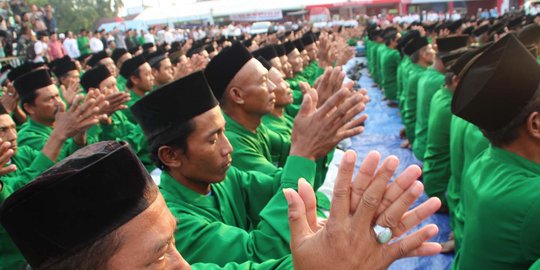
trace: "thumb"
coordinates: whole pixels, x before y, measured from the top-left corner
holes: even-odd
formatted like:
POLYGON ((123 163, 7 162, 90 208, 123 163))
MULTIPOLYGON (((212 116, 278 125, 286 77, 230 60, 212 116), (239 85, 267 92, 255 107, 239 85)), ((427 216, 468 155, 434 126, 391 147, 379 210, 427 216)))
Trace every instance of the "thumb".
POLYGON ((307 219, 305 206, 304 202, 300 196, 295 190, 289 188, 283 190, 284 195, 287 201, 288 207, 288 218, 290 230, 290 244, 292 249, 302 244, 304 238, 308 236, 313 233, 311 230, 307 219))
POLYGON ((311 95, 307 94, 308 95, 303 95, 303 99, 299 110, 297 114, 303 117, 304 117, 308 116, 311 112, 313 107, 311 95))

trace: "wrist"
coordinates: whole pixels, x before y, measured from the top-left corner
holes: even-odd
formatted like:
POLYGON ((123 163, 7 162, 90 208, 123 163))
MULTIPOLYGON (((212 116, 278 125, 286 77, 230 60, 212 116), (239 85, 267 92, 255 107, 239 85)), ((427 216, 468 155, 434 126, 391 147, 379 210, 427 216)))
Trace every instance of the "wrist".
POLYGON ((289 154, 291 156, 296 156, 303 157, 310 160, 314 161, 316 160, 316 156, 313 153, 313 152, 306 148, 299 145, 296 144, 298 143, 291 143, 291 146, 289 154))
POLYGON ((56 129, 53 129, 50 135, 50 139, 56 140, 63 143, 64 142, 68 139, 68 136, 65 134, 64 134, 59 130, 55 128, 56 129))

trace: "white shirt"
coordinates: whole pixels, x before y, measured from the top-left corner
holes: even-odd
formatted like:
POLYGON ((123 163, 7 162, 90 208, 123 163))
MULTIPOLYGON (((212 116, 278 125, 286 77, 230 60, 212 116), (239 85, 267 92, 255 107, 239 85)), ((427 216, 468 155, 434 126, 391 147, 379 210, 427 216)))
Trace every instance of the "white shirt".
POLYGON ((47 53, 47 48, 48 48, 47 44, 42 42, 43 41, 38 40, 34 45, 34 51, 36 55, 37 56, 33 59, 35 63, 40 62, 44 62, 44 60, 43 55, 44 57, 47 53))
POLYGON ((80 51, 79 51, 76 39, 72 38, 66 38, 63 43, 63 46, 68 55, 73 59, 78 58, 80 55, 80 51))
POLYGON ((174 42, 174 38, 173 34, 169 31, 166 31, 164 34, 164 41, 168 44, 172 44, 170 43, 174 42))
POLYGON ((104 48, 104 46, 101 40, 95 37, 92 37, 89 43, 91 52, 94 53, 102 51, 104 48))
POLYGON ((146 44, 147 43, 151 43, 156 44, 154 35, 149 33, 148 33, 144 35, 145 39, 146 44))

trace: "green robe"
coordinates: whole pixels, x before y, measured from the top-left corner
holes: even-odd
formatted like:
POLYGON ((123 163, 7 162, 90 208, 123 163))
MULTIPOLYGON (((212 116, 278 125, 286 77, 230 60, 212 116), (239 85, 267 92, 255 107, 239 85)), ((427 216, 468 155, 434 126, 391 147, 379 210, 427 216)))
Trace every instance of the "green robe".
POLYGON ((77 43, 79 51, 81 55, 88 54, 92 53, 91 52, 89 44, 89 40, 88 37, 82 36, 77 38, 77 43))
MULTIPOLYGON (((28 146, 34 149, 43 149, 53 129, 53 127, 46 126, 36 122, 29 118, 22 126, 18 134, 18 146, 28 146)), ((79 146, 70 138, 65 142, 59 155, 58 160, 61 160, 71 154, 83 146, 79 146)), ((87 138, 88 144, 94 143, 91 138, 87 138)))
POLYGON ((383 59, 384 59, 387 52, 389 50, 387 46, 383 43, 381 43, 381 44, 377 49, 376 58, 377 56, 376 63, 376 71, 378 79, 378 83, 381 88, 384 83, 385 79, 383 72, 383 59))
POLYGON ((450 127, 452 114, 451 111, 451 105, 453 93, 446 88, 442 88, 434 94, 431 104, 427 129, 427 145, 424 158, 423 169, 423 180, 426 194, 431 197, 436 196, 442 201, 443 208, 447 208, 446 193, 450 175, 450 127))
POLYGON ((414 145, 415 139, 416 112, 417 104, 417 100, 418 82, 423 73, 426 71, 426 68, 415 63, 411 63, 409 73, 405 76, 407 77, 405 86, 402 93, 404 104, 402 114, 403 121, 405 126, 406 135, 410 143, 414 145))
POLYGON ((125 115, 123 111, 117 111, 111 115, 112 125, 102 125, 102 124, 94 126, 87 132, 88 136, 93 136, 95 141, 105 141, 109 140, 124 141, 128 142, 133 150, 149 172, 152 172, 156 167, 151 158, 149 145, 140 126, 131 122, 125 115))
POLYGON ((120 92, 125 92, 126 90, 126 84, 127 80, 121 75, 118 75, 116 79, 117 79, 117 87, 120 92))
MULTIPOLYGON (((11 162, 16 165, 18 169, 16 171, 0 177, 0 182, 2 182, 2 189, 0 192, 0 204, 12 193, 25 185, 50 167, 54 165, 54 163, 40 151, 35 150, 27 146, 22 146, 17 149, 16 155, 12 157, 11 162)), ((26 261, 5 230, 1 225, 0 228, 0 269, 21 269, 26 265, 26 261)))
POLYGON ((379 67, 379 63, 377 62, 379 49, 381 46, 385 46, 384 44, 375 42, 375 43, 372 49, 371 58, 370 60, 373 61, 373 68, 372 77, 375 82, 375 83, 379 84, 380 80, 379 67))
POLYGON ((132 90, 128 90, 130 94, 131 97, 130 101, 127 102, 126 105, 128 108, 122 111, 130 122, 138 125, 138 124, 130 109, 133 104, 134 104, 142 98, 133 91, 132 90))
POLYGON ((491 145, 486 151, 476 158, 466 172, 463 179, 464 210, 466 215, 463 243, 453 263, 453 269, 528 269, 540 256, 540 212, 540 165, 514 153, 491 145))
MULTIPOLYGON (((248 130, 228 116, 226 113, 223 113, 226 123, 226 129, 225 133, 234 149, 232 153, 232 165, 239 169, 246 171, 258 171, 273 176, 280 172, 284 166, 290 151, 290 136, 285 136, 277 133, 267 128, 264 124, 260 124, 255 133, 248 130)), ((324 183, 327 167, 327 158, 321 158, 316 161, 317 165, 317 172, 313 187, 315 191, 324 183)), ((316 192, 318 209, 321 210, 330 210, 330 201, 323 193, 316 192)), ((318 211, 320 216, 325 216, 322 211, 318 211)))
POLYGON ((450 139, 450 164, 451 176, 448 184, 447 199, 452 230, 454 234, 455 246, 456 253, 460 249, 463 237, 463 232, 465 216, 463 209, 462 179, 464 174, 475 158, 489 146, 489 142, 483 135, 479 128, 457 116, 453 115, 451 120, 450 139))
POLYGON ((403 91, 406 81, 408 78, 409 68, 412 63, 409 57, 408 56, 404 56, 401 61, 398 67, 397 72, 397 91, 398 107, 400 112, 402 112, 404 106, 403 91))
POLYGON ((265 115, 262 119, 262 123, 271 130, 275 132, 284 136, 288 136, 290 139, 292 129, 294 124, 294 118, 284 113, 282 117, 278 117, 270 113, 265 115))
POLYGON ((268 260, 262 263, 247 262, 241 263, 228 263, 224 266, 219 266, 215 264, 207 263, 198 263, 190 265, 192 270, 289 270, 293 269, 292 257, 293 256, 289 255, 277 260, 268 260))
POLYGON ((382 86, 384 90, 384 93, 387 99, 393 101, 397 100, 397 76, 398 66, 400 65, 401 59, 399 53, 396 49, 388 49, 384 55, 382 59, 382 73, 384 80, 382 86))
POLYGON ((287 217, 288 206, 282 191, 285 188, 297 189, 298 178, 302 177, 313 184, 315 165, 313 161, 297 156, 290 156, 286 165, 280 173, 271 176, 258 172, 245 172, 232 167, 228 171, 226 177, 222 182, 211 184, 211 194, 203 195, 195 192, 181 184, 164 171, 161 176, 160 189, 170 210, 178 221, 175 236, 177 248, 187 261, 191 263, 204 262, 223 265, 229 262, 235 262, 239 263, 247 261, 260 262, 271 259, 277 259, 290 254, 290 234, 287 217))
POLYGON ((414 154, 417 159, 423 161, 426 149, 426 145, 428 125, 428 121, 430 114, 430 107, 432 98, 435 93, 444 86, 445 78, 444 74, 430 67, 423 73, 418 82, 417 106, 416 109, 415 138, 415 142, 412 149, 414 154))

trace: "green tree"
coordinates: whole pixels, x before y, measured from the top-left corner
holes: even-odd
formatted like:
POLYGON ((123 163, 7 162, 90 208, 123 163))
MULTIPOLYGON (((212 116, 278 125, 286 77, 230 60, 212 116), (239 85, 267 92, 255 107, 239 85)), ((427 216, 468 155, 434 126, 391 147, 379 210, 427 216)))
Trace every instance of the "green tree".
POLYGON ((116 17, 119 7, 123 5, 122 0, 48 0, 50 1, 42 0, 30 0, 29 3, 38 5, 40 7, 48 3, 52 5, 55 10, 55 14, 54 15, 57 21, 59 31, 63 32, 68 30, 78 32, 80 28, 92 29, 95 22, 101 18, 107 18, 116 17))

